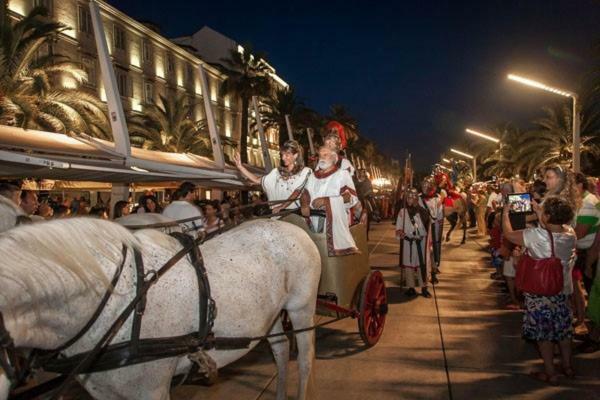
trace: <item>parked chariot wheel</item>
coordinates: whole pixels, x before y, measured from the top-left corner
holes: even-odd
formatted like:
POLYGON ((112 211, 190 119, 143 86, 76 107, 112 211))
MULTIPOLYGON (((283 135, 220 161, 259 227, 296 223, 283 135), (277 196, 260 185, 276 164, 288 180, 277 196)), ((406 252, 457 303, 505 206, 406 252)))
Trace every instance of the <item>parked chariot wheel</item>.
POLYGON ((363 283, 359 301, 359 308, 358 310, 360 314, 358 318, 359 331, 362 339, 368 347, 374 346, 380 339, 385 323, 388 308, 385 283, 382 275, 380 271, 371 271, 363 283))

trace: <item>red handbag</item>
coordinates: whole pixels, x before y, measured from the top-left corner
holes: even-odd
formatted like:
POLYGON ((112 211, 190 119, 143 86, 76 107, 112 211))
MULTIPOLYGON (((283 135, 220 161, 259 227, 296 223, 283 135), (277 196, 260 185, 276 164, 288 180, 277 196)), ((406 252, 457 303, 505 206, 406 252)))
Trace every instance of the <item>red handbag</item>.
POLYGON ((555 256, 554 243, 552 233, 547 229, 550 239, 552 254, 550 258, 536 259, 530 256, 527 251, 521 257, 517 265, 515 281, 516 287, 523 292, 536 295, 547 296, 551 296, 559 294, 562 290, 564 285, 563 268, 561 260, 555 256))

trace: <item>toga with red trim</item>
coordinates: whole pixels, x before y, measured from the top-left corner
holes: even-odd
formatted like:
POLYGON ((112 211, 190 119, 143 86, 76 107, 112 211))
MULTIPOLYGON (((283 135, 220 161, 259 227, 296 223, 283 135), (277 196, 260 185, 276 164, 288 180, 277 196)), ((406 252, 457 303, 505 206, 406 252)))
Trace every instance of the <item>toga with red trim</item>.
POLYGON ((321 217, 311 217, 311 224, 316 231, 320 231, 321 225, 326 233, 329 256, 337 256, 355 254, 358 250, 349 228, 350 214, 350 209, 358 203, 358 199, 353 181, 348 171, 334 166, 326 171, 317 169, 309 179, 306 189, 312 209, 314 200, 321 198, 325 199, 325 207, 326 217, 324 221, 321 217), (351 197, 349 202, 344 201, 344 195, 351 197))

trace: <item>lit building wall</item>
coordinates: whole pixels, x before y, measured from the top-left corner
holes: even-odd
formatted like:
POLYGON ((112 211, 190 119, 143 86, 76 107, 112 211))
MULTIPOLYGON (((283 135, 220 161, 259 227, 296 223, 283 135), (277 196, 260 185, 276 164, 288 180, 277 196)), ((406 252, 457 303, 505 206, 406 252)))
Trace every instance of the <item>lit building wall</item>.
MULTIPOLYGON (((221 82, 226 78, 219 70, 205 63, 197 56, 176 45, 150 28, 134 20, 105 2, 98 1, 100 7, 108 48, 112 57, 123 105, 126 112, 142 112, 149 99, 158 103, 159 95, 168 96, 177 92, 189 94, 194 105, 193 118, 205 119, 203 100, 199 79, 199 66, 203 64, 207 73, 211 100, 215 115, 219 120, 220 134, 225 137, 239 140, 239 129, 241 125, 235 121, 239 111, 236 107, 237 102, 232 99, 226 100, 218 95, 221 82)), ((67 25, 72 29, 60 35, 59 40, 52 45, 54 52, 69 57, 72 61, 82 63, 91 80, 82 88, 98 95, 102 101, 106 101, 106 93, 101 77, 88 0, 44 0, 50 7, 50 17, 67 25)), ((28 13, 33 7, 35 0, 8 0, 9 11, 14 18, 20 18, 28 13)))

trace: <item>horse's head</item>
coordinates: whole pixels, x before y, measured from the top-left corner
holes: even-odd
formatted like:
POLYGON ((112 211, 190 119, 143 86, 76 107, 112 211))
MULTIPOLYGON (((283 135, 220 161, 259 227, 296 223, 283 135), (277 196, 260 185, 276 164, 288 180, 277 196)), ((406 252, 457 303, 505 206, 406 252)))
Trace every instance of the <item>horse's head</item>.
POLYGON ((15 226, 18 225, 20 220, 27 217, 22 209, 15 204, 9 199, 3 196, 0 196, 0 233, 6 231, 15 226))
POLYGON ((161 215, 163 214, 149 213, 144 213, 142 214, 132 214, 116 219, 115 222, 127 228, 134 230, 141 229, 145 226, 159 230, 165 233, 178 232, 182 231, 181 227, 177 224, 176 224, 174 219, 161 215))

